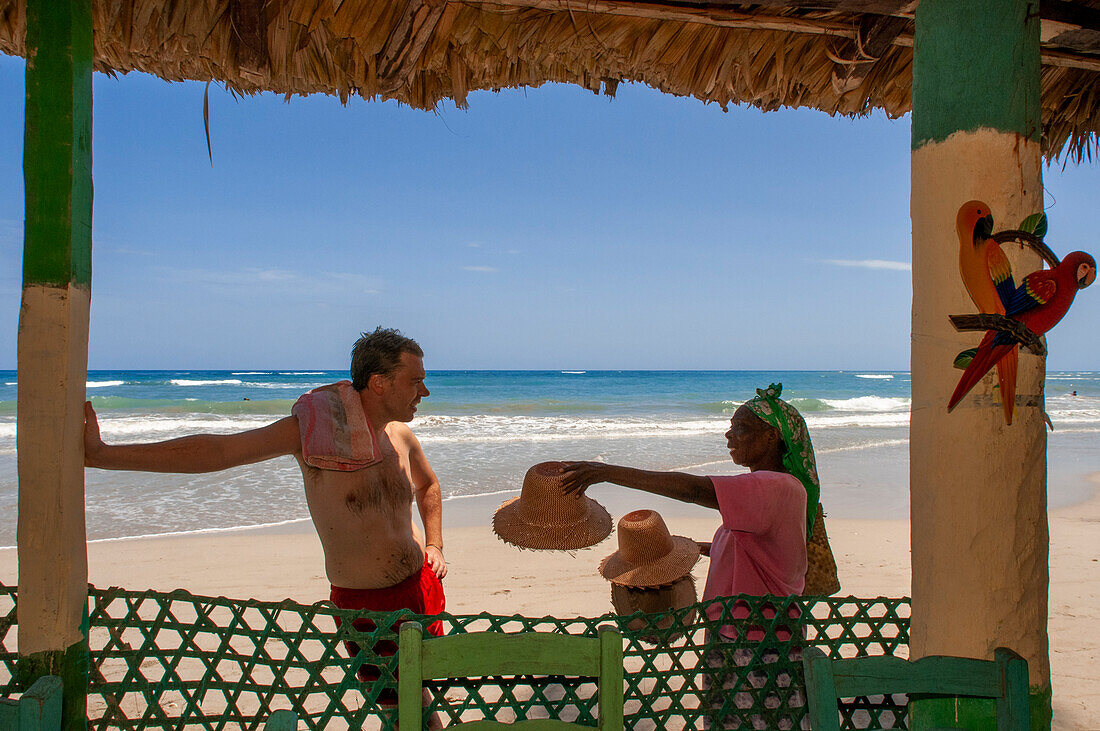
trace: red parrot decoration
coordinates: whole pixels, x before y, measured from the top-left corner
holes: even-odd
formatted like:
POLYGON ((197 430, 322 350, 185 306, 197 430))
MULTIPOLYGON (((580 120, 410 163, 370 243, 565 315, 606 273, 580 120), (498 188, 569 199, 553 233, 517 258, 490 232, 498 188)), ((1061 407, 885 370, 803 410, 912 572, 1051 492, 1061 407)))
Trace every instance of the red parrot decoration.
MULTIPOLYGON (((1005 316, 1021 323, 1038 335, 1046 333, 1062 319, 1071 305, 1078 290, 1091 285, 1096 276, 1096 263, 1092 256, 1084 252, 1077 251, 1069 254, 1053 269, 1036 271, 1025 277, 1023 283, 1005 302, 1005 316)), ((987 331, 973 359, 962 375, 948 404, 950 412, 989 370, 1008 356, 1017 354, 1018 342, 1005 331, 987 331)))
MULTIPOLYGON (((980 313, 1006 315, 1005 302, 1016 290, 1010 263, 1000 246, 992 237, 994 222, 990 207, 982 201, 972 200, 962 205, 957 214, 956 225, 960 243, 959 254, 959 267, 963 282, 980 313)), ((998 379, 1006 424, 1011 424, 1014 410, 1018 356, 1018 350, 1014 348, 997 360, 998 379)))

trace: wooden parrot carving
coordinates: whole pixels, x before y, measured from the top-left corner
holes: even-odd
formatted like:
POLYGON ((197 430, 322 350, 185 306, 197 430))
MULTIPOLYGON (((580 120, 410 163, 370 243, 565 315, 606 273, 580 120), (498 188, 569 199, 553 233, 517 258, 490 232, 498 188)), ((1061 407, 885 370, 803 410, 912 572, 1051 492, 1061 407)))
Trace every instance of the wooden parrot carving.
MULTIPOLYGON (((959 254, 959 266, 963 283, 980 313, 1006 315, 1005 302, 1016 289, 1009 260, 997 242, 992 238, 994 222, 990 207, 982 201, 972 200, 962 205, 957 214, 956 225, 960 243, 959 254)), ((1018 350, 1014 348, 997 360, 998 380, 1006 424, 1011 424, 1015 402, 1018 350)))
MULTIPOLYGON (((1022 324, 1037 335, 1042 335, 1052 328, 1063 318, 1073 301, 1077 291, 1091 285, 1096 277, 1096 263, 1092 256, 1084 252, 1077 251, 1067 255, 1054 269, 1037 271, 1027 275, 1020 287, 1004 300, 1005 316, 1022 324)), ((948 404, 948 410, 952 409, 992 367, 1017 352, 1019 341, 1006 331, 992 330, 986 332, 971 362, 964 371, 948 404)))
POLYGON ((1009 260, 997 242, 992 239, 994 222, 990 207, 981 201, 973 200, 964 204, 958 211, 956 225, 960 242, 959 265, 963 283, 980 312, 991 314, 1005 314, 1004 302, 1016 289, 1009 260))

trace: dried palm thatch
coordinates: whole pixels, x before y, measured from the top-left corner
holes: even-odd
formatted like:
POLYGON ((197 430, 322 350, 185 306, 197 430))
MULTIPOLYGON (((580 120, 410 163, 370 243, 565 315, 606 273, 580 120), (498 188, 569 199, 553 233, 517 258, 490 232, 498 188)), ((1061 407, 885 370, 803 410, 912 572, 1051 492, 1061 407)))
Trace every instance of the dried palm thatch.
MULTIPOLYGON (((911 110, 911 73, 914 0, 817 0, 809 10, 811 3, 760 0, 754 5, 693 4, 699 0, 102 0, 92 0, 97 70, 110 73, 138 70, 169 80, 219 81, 238 94, 272 91, 289 95, 317 93, 397 100, 418 109, 431 109, 448 97, 464 108, 469 92, 565 82, 613 95, 620 81, 642 82, 661 91, 722 105, 747 103, 763 110, 807 106, 832 114, 861 115, 878 108, 894 118, 911 110)), ((1093 156, 1100 130, 1100 34, 1098 0, 1079 0, 1058 6, 1084 12, 1084 27, 1044 21, 1043 73, 1043 149, 1048 158, 1093 156)), ((0 0, 0 52, 24 56, 25 0, 0 0)))

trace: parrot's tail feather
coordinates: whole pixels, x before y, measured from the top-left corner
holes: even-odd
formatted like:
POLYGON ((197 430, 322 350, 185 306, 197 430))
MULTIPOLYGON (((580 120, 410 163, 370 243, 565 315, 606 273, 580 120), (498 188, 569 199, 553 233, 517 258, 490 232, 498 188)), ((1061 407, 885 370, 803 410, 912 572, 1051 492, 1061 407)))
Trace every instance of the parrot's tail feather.
POLYGON ((1011 425, 1014 413, 1018 358, 1018 345, 1013 345, 1011 350, 997 363, 997 369, 1001 392, 1002 406, 1006 425, 1011 425))
POLYGON ((994 346, 993 341, 996 331, 988 331, 984 337, 973 360, 963 373, 948 403, 948 410, 953 409, 991 368, 1003 357, 1005 352, 1015 346, 994 346))

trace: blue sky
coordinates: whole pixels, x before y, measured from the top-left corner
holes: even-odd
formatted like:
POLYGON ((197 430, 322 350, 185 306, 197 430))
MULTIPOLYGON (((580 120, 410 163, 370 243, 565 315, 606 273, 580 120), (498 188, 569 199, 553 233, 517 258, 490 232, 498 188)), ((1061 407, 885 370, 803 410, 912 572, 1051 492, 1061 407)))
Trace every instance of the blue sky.
MULTIPOLYGON (((432 368, 908 369, 910 309, 909 122, 877 115, 853 120, 801 109, 764 113, 748 108, 722 109, 624 84, 614 100, 569 86, 470 95, 468 111, 446 104, 436 114, 354 98, 345 108, 332 98, 235 97, 211 86, 210 117, 214 164, 208 161, 202 120, 203 84, 165 82, 136 73, 114 79, 96 74, 94 82, 94 226, 90 368, 344 368, 352 340, 377 324, 399 327, 425 345, 432 368)), ((23 61, 0 58, 0 256, 0 369, 14 369, 21 278, 23 61)), ((1058 253, 1080 248, 1098 254, 1100 171, 1096 164, 1044 168, 1051 242, 1058 253)), ((1100 289, 1083 291, 1067 318, 1049 337, 1049 369, 1100 369, 1100 289)))

